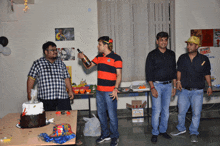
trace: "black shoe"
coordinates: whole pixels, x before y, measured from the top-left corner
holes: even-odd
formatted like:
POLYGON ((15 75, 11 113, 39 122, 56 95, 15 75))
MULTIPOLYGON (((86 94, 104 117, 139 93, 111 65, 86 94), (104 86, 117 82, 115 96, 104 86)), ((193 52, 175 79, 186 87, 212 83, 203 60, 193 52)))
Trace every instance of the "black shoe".
POLYGON ((155 135, 152 135, 151 141, 152 143, 156 143, 157 141, 157 137, 159 136, 155 135))
POLYGON ((104 137, 101 135, 96 141, 96 143, 102 143, 102 142, 111 140, 110 136, 104 137))
POLYGON ((198 142, 198 136, 194 134, 189 136, 191 137, 191 142, 196 143, 194 142, 198 142))
POLYGON ((113 138, 112 137, 110 146, 118 146, 119 138, 113 138))
POLYGON ((165 132, 166 133, 162 133, 158 134, 160 135, 167 139, 172 139, 171 136, 170 136, 165 132))

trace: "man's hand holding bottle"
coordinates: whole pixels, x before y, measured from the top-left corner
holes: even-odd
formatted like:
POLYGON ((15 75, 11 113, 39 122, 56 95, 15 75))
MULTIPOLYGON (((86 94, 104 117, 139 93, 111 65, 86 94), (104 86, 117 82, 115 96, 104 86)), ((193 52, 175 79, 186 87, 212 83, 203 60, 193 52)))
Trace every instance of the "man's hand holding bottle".
POLYGON ((91 62, 87 56, 82 53, 79 49, 76 50, 80 53, 78 53, 78 58, 80 58, 83 62, 88 69, 92 64, 91 63, 91 62))

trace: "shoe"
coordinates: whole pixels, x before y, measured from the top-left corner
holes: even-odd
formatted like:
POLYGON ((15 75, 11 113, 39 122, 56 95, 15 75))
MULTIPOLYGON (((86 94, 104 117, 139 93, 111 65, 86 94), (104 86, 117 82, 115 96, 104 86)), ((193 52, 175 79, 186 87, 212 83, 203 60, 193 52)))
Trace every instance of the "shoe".
POLYGON ((191 139, 191 142, 196 143, 194 142, 198 142, 198 138, 197 135, 193 134, 194 135, 190 135, 191 139))
POLYGON ((110 136, 104 137, 101 135, 96 141, 96 143, 102 143, 102 142, 111 140, 110 136))
POLYGON ((167 139, 173 139, 169 136, 171 135, 169 135, 165 132, 166 133, 162 133, 158 134, 160 135, 167 139))
POLYGON ((113 138, 112 137, 110 146, 118 146, 119 139, 117 138, 113 138))
POLYGON ((159 136, 155 135, 152 135, 151 141, 152 143, 156 143, 157 141, 157 137, 159 136))
POLYGON ((169 134, 173 135, 171 136, 176 136, 181 134, 186 133, 186 130, 182 131, 180 131, 177 129, 169 134))

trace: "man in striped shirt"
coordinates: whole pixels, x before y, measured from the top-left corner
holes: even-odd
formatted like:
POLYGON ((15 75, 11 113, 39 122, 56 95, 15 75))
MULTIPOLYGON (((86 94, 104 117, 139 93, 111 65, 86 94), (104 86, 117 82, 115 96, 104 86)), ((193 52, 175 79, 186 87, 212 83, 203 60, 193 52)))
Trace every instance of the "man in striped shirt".
MULTIPOLYGON (((84 66, 88 69, 92 68, 93 66, 97 65, 98 69, 98 79, 96 95, 97 111, 101 125, 101 135, 96 141, 97 143, 101 143, 105 141, 106 140, 110 140, 111 138, 111 146, 115 146, 118 145, 119 137, 118 128, 117 107, 117 102, 118 98, 117 94, 119 85, 121 81, 122 75, 122 60, 120 56, 116 54, 112 51, 113 47, 112 42, 113 44, 113 40, 107 36, 103 36, 98 39, 98 50, 99 54, 92 60, 92 63, 90 67, 86 67, 85 63, 84 66), (107 115, 106 111, 108 111, 108 113, 110 120, 110 133, 109 131, 107 121, 107 115)), ((78 56, 79 58, 83 58, 83 53, 79 53, 78 56)))

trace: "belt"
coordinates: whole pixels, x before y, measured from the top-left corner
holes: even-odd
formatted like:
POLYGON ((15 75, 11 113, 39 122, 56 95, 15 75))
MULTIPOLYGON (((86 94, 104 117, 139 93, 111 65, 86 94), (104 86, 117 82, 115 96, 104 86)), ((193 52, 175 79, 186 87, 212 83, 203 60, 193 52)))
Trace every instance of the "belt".
POLYGON ((155 81, 155 83, 166 84, 168 84, 172 82, 173 81, 155 81))
MULTIPOLYGON (((192 91, 193 90, 202 90, 199 88, 191 88, 185 87, 184 89, 192 91)), ((203 88, 202 87, 202 89, 203 89, 203 88)))

